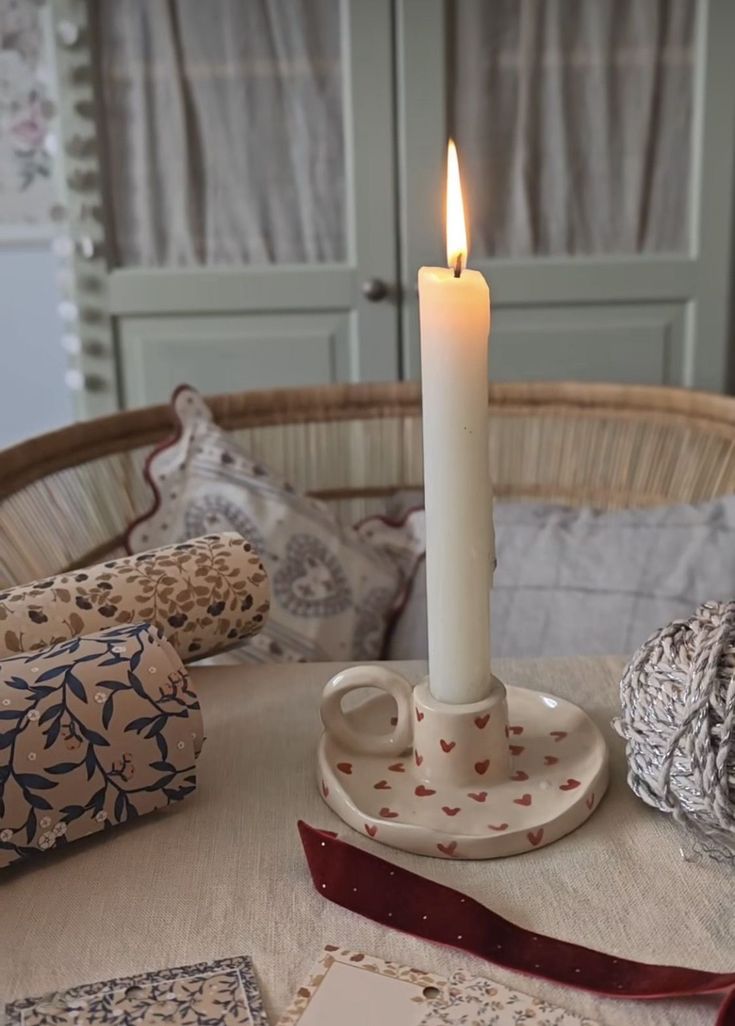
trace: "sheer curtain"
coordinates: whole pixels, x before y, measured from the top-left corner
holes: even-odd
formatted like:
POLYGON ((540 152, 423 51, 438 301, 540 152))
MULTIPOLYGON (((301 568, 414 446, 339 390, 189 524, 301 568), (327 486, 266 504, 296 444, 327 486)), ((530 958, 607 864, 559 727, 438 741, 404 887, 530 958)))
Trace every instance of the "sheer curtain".
POLYGON ((696 0, 453 0, 450 9, 450 115, 464 164, 472 213, 474 255, 525 256, 556 254, 614 254, 682 252, 688 244, 688 199, 696 0))
POLYGON ((114 239, 119 265, 159 266, 340 261, 344 258, 344 171, 339 0, 99 0, 93 7, 102 84, 103 119, 114 239))

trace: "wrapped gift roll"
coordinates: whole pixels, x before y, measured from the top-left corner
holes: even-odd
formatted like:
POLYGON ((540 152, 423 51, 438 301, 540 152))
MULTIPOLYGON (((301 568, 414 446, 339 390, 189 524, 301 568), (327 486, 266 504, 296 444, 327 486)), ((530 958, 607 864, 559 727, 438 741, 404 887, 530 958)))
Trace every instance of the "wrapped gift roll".
POLYGON ((122 626, 0 661, 0 868, 40 850, 61 847, 81 837, 137 817, 182 799, 196 786, 196 758, 202 746, 202 721, 198 701, 183 663, 158 629, 148 624, 122 626))
POLYGON ((269 609, 269 583, 266 571, 250 543, 235 532, 207 536, 21 586, 0 594, 0 656, 43 648, 80 635, 97 632, 109 626, 145 621, 159 627, 185 663, 235 646, 261 629, 269 609))

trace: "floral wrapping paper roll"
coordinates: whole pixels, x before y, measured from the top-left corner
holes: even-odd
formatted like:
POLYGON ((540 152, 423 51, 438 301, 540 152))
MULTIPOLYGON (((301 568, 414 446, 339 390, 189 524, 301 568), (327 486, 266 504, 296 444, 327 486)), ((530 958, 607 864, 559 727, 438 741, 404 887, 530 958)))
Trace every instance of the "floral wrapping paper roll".
POLYGON ((146 621, 160 628, 185 663, 237 646, 261 629, 268 613, 270 594, 268 576, 258 555, 248 541, 235 532, 207 536, 38 581, 0 593, 0 659, 10 654, 35 650, 115 625, 146 621))
POLYGON ((0 868, 40 850, 63 847, 71 841, 127 821, 187 797, 196 787, 196 759, 203 741, 200 707, 183 663, 158 629, 146 623, 119 627, 67 641, 40 651, 0 660, 0 868))

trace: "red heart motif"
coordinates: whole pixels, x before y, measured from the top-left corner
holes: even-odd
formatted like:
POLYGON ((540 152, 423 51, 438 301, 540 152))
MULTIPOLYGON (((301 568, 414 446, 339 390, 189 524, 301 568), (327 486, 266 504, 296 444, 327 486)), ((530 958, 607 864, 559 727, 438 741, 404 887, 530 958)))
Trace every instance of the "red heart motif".
POLYGON ((482 716, 475 717, 474 721, 476 726, 480 729, 484 729, 491 718, 489 713, 482 716))
POLYGON ((595 800, 595 795, 593 791, 586 800, 587 808, 591 810, 594 804, 595 800))
POLYGON ((347 762, 338 763, 336 768, 341 772, 347 775, 351 775, 352 771, 352 764, 347 762))
POLYGON ((567 737, 567 732, 558 730, 556 731, 551 731, 550 736, 554 737, 557 742, 562 740, 567 737))
POLYGON ((524 730, 524 726, 509 726, 508 729, 511 734, 517 735, 521 735, 524 730))
POLYGON ((573 778, 568 778, 566 782, 558 786, 560 790, 566 791, 570 791, 580 786, 580 782, 573 778))
POLYGON ((398 722, 398 718, 399 717, 395 716, 390 718, 390 722, 391 726, 396 726, 398 722))
POLYGON ((393 811, 386 807, 380 808, 380 816, 384 818, 397 818, 398 813, 393 811))
POLYGON ((350 956, 350 961, 356 963, 363 961, 366 956, 361 953, 350 956))
POLYGON ((416 765, 420 767, 423 761, 423 756, 421 756, 416 750, 415 755, 415 759, 416 765))
POLYGON ((425 797, 434 795, 436 791, 432 789, 425 787, 422 783, 415 788, 415 795, 419 797, 425 797))
POLYGON ((328 797, 329 793, 329 788, 324 781, 322 781, 321 786, 323 795, 325 798, 328 797))
POLYGON ((511 780, 516 781, 523 781, 528 780, 528 774, 522 770, 518 770, 515 774, 512 775, 511 780))
POLYGON ((530 842, 534 846, 538 846, 543 838, 544 831, 543 828, 540 828, 536 831, 528 832, 527 836, 530 842))
POLYGON ((510 745, 509 748, 510 753, 514 756, 518 756, 525 750, 525 746, 519 745, 510 745))
POLYGON ((459 807, 451 807, 443 806, 442 810, 445 814, 449 816, 453 816, 457 815, 461 811, 459 807))
POLYGON ((400 763, 395 763, 388 766, 388 769, 393 772, 402 773, 406 770, 403 763, 399 762, 400 763))
POLYGON ((498 832, 502 832, 508 829, 508 823, 502 823, 497 825, 495 824, 488 824, 489 829, 498 832))
POLYGON ((457 846, 457 841, 453 841, 446 845, 439 843, 437 845, 438 850, 442 853, 448 856, 454 856, 457 846))
POLYGON ((378 829, 377 826, 365 823, 364 826, 367 833, 370 837, 375 837, 378 829))
POLYGON ((525 793, 521 798, 513 799, 514 803, 523 806, 530 806, 532 802, 532 797, 530 793, 525 793))
POLYGON ((558 758, 547 754, 544 758, 544 763, 549 766, 557 764, 559 762, 558 758))
POLYGON ((424 718, 424 713, 417 708, 416 707, 415 713, 416 711, 416 715, 418 722, 421 722, 424 718))
POLYGON ((480 792, 472 792, 468 793, 468 797, 479 803, 485 803, 487 796, 487 791, 482 791, 480 792))
POLYGON ((391 785, 385 780, 381 780, 374 785, 374 789, 380 790, 391 789, 391 785))
POLYGON ((452 751, 456 745, 456 741, 447 741, 443 739, 440 739, 440 744, 442 749, 446 754, 452 751))
POLYGON ((478 775, 484 775, 488 769, 490 764, 490 759, 485 760, 476 762, 474 765, 474 769, 478 775))

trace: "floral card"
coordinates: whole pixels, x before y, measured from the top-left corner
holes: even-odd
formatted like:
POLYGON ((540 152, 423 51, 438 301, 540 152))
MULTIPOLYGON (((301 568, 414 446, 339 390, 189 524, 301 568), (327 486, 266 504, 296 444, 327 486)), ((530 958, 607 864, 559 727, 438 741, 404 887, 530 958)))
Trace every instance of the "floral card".
POLYGON ((16 1001, 6 1007, 7 1026, 77 1026, 81 1023, 111 1023, 127 1026, 165 1022, 169 1026, 195 1026, 202 1023, 216 1023, 220 1026, 268 1026, 251 960, 247 957, 233 957, 216 961, 157 971, 135 976, 74 987, 66 991, 16 1001))
POLYGON ((429 1008, 442 994, 447 983, 446 979, 418 969, 403 966, 329 944, 295 996, 288 1009, 278 1022, 278 1026, 382 1026, 419 1026, 429 1008))
POLYGON ((482 977, 475 977, 464 971, 455 972, 449 979, 427 971, 400 965, 329 944, 285 1012, 277 1026, 426 1026, 518 1026, 522 1023, 532 1023, 536 1026, 601 1026, 595 1022, 482 977))
POLYGON ((482 977, 473 977, 469 972, 459 971, 451 976, 448 986, 437 1001, 432 1004, 424 1018, 420 1022, 420 1026, 464 1026, 477 1023, 483 1026, 516 1026, 527 1023, 537 1026, 599 1026, 599 1024, 553 1005, 482 977))

